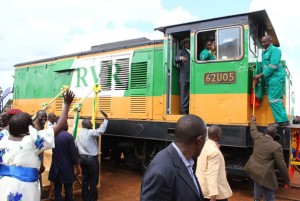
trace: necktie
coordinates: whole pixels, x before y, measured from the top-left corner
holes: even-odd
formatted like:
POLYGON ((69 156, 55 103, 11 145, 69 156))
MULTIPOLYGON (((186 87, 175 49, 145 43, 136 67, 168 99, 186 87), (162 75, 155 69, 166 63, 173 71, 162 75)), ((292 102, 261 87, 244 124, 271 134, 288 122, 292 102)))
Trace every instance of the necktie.
POLYGON ((200 190, 199 189, 197 180, 191 167, 189 167, 190 174, 197 189, 200 194, 200 190))

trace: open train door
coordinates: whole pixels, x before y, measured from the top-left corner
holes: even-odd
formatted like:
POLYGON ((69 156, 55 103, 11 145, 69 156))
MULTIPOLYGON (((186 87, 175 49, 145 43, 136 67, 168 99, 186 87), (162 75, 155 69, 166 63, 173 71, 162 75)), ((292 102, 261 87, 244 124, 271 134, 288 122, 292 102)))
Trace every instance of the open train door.
POLYGON ((166 94, 166 114, 169 115, 180 115, 180 101, 179 80, 179 67, 177 63, 176 65, 175 59, 178 52, 182 47, 180 46, 180 42, 185 38, 190 37, 190 31, 184 31, 186 32, 169 33, 167 36, 167 40, 165 40, 164 49, 166 50, 164 54, 164 62, 166 70, 167 81, 166 94))

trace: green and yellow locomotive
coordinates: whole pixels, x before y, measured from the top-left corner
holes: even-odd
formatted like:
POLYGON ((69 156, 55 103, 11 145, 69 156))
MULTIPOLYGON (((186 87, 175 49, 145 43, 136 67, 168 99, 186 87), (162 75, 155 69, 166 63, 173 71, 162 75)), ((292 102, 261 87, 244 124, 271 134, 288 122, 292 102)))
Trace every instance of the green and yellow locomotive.
MULTIPOLYGON (((79 118, 93 117, 94 96, 90 92, 97 83, 102 86, 102 90, 97 95, 98 107, 96 117, 97 123, 102 118, 100 110, 104 111, 109 115, 110 119, 106 133, 102 138, 102 152, 104 156, 109 153, 113 162, 118 162, 121 152, 125 155, 125 160, 129 165, 145 167, 157 152, 168 145, 172 140, 172 136, 167 133, 167 128, 172 128, 180 117, 179 72, 175 61, 175 57, 180 48, 180 42, 185 38, 190 38, 190 86, 189 113, 202 117, 208 125, 217 124, 221 126, 223 133, 221 143, 229 174, 243 175, 243 167, 252 152, 253 143, 250 136, 248 122, 253 112, 250 101, 253 73, 253 64, 260 62, 262 49, 259 39, 267 33, 272 36, 274 45, 279 47, 279 40, 265 10, 163 27, 155 29, 164 33, 164 39, 153 41, 145 38, 141 38, 94 46, 89 51, 60 56, 41 60, 15 64, 14 101, 14 107, 19 108, 33 115, 44 102, 48 102, 59 94, 63 85, 69 86, 76 94, 77 102, 84 97, 79 118), (216 47, 215 60, 203 61, 199 58, 200 53, 205 47, 206 41, 214 41, 216 47)), ((274 120, 265 94, 261 104, 254 112, 261 130, 274 120)), ((286 128, 280 130, 281 140, 287 165, 290 160, 291 141, 290 130, 286 128)), ((286 68, 285 106, 290 109, 290 89, 289 72, 286 68)), ((48 111, 59 115, 62 108, 62 98, 60 97, 53 101, 48 111)))

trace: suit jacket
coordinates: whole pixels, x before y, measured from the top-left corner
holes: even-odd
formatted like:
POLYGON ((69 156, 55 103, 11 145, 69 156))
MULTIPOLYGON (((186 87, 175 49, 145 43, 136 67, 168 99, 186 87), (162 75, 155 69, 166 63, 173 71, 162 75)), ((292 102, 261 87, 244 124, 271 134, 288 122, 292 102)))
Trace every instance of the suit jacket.
POLYGON ((71 183, 75 180, 74 167, 77 163, 77 159, 78 155, 77 152, 73 138, 71 134, 65 131, 61 131, 55 138, 55 147, 52 151, 52 161, 49 173, 49 180, 53 182, 66 183, 71 183))
POLYGON ((225 199, 232 196, 232 191, 229 185, 227 180, 226 175, 225 163, 224 158, 219 148, 216 143, 212 140, 208 139, 205 144, 197 161, 197 165, 196 174, 199 179, 200 184, 204 197, 210 199, 210 196, 216 195, 216 199, 225 199))
POLYGON ((152 161, 149 166, 143 177, 141 190, 140 201, 145 201, 203 201, 203 196, 199 185, 198 183, 199 193, 191 176, 187 168, 174 147, 171 143, 167 148, 159 152, 152 161))
POLYGON ((254 141, 254 145, 253 152, 245 166, 245 169, 249 177, 255 181, 255 182, 260 184, 265 187, 274 190, 278 189, 278 185, 274 169, 275 162, 285 182, 289 185, 289 178, 286 163, 285 165, 283 154, 283 149, 281 145, 272 139, 266 136, 262 133, 259 133, 257 129, 255 121, 251 121, 250 126, 251 136, 254 141))
POLYGON ((180 50, 179 50, 176 56, 175 60, 179 65, 180 74, 179 78, 179 82, 190 82, 190 54, 186 49, 182 49, 180 50), (184 62, 180 60, 180 56, 183 56, 188 59, 186 60, 188 61, 184 62))

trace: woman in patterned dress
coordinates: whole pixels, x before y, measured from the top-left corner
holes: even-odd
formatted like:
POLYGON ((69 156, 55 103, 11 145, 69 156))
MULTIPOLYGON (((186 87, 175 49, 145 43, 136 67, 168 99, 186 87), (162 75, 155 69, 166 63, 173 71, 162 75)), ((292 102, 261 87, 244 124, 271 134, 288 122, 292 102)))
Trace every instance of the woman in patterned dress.
POLYGON ((46 130, 38 131, 32 127, 33 123, 29 114, 27 113, 22 113, 16 114, 10 119, 9 128, 10 136, 3 137, 0 141, 0 201, 6 200, 11 201, 38 201, 41 197, 41 192, 38 173, 40 168, 41 163, 38 156, 43 150, 54 148, 55 146, 54 141, 54 137, 60 132, 68 117, 68 111, 75 95, 72 91, 68 91, 64 97, 64 102, 65 102, 63 110, 59 120, 56 125, 46 130))

